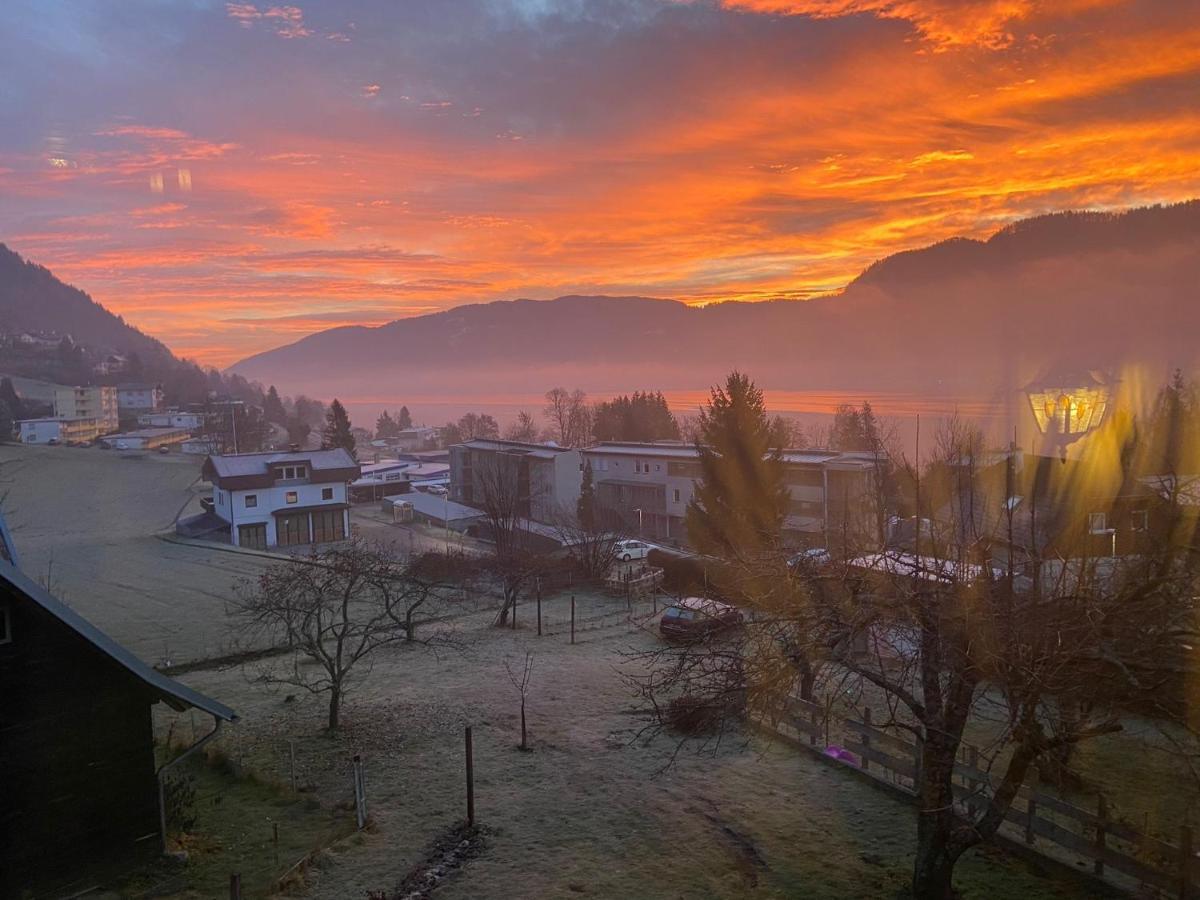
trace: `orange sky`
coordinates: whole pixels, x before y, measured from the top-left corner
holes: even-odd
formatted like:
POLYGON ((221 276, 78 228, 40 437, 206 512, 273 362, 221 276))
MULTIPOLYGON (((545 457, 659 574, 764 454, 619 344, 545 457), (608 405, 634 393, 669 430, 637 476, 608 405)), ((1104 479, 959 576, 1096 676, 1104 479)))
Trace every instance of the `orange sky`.
POLYGON ((186 355, 217 366, 341 322, 376 323, 468 302, 572 293, 633 293, 698 301, 805 296, 838 288, 876 258, 953 235, 983 236, 1016 217, 1062 208, 1107 208, 1200 196, 1200 8, 1181 2, 986 0, 439 0, 282 5, 200 2, 184 8, 137 0, 98 12, 93 5, 16 0, 0 10, 0 155, 0 239, 186 355))

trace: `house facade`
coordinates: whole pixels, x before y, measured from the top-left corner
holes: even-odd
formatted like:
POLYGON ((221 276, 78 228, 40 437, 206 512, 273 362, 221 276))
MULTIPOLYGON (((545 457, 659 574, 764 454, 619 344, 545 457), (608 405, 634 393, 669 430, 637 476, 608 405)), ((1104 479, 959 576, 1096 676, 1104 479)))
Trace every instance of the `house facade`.
POLYGON ((99 420, 92 418, 63 419, 57 418, 19 420, 20 439, 23 443, 34 444, 45 444, 55 440, 60 443, 79 442, 90 442, 108 431, 102 427, 99 420))
POLYGON ((469 507, 482 508, 490 491, 499 488, 506 493, 512 492, 517 499, 519 516, 541 522, 552 522, 562 510, 574 513, 580 493, 582 465, 582 451, 551 445, 492 439, 477 439, 450 446, 450 499, 469 507))
POLYGON ((123 411, 138 412, 157 410, 163 405, 163 391, 160 385, 144 384, 119 384, 117 388, 118 409, 123 411))
POLYGON ((210 455, 203 464, 202 475, 213 484, 212 512, 228 525, 229 539, 234 545, 258 549, 295 546, 344 540, 350 534, 348 485, 361 476, 361 469, 347 450, 339 448, 330 450, 255 453, 231 455, 210 455))
POLYGON ((119 413, 116 387, 97 385, 95 386, 57 387, 54 396, 55 417, 62 419, 95 419, 104 433, 116 431, 119 426, 119 413))
POLYGON ((145 427, 157 427, 182 428, 194 431, 202 428, 205 424, 205 414, 198 412, 186 412, 175 410, 169 410, 162 412, 145 412, 138 415, 138 425, 145 427))
MULTIPOLYGON (((597 509, 612 525, 657 541, 681 545, 687 542, 685 514, 702 473, 697 447, 681 442, 641 443, 602 442, 582 451, 585 464, 591 465, 597 509)), ((870 453, 817 450, 788 450, 783 452, 784 476, 791 497, 783 528, 785 541, 797 547, 832 547, 844 541, 858 546, 872 542, 877 530, 876 460, 870 453)))

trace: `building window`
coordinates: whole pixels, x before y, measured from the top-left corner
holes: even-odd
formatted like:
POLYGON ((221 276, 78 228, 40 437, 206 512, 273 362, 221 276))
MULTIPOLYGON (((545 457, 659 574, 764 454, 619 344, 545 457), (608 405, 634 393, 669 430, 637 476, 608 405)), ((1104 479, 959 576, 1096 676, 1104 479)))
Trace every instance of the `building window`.
POLYGON ((1148 514, 1147 510, 1142 509, 1132 510, 1130 515, 1131 525, 1131 530, 1135 532, 1144 532, 1148 531, 1148 514))
POLYGON ((298 493, 294 491, 290 491, 285 494, 285 500, 286 504, 296 504, 298 501, 298 493))
POLYGON ((224 506, 224 493, 218 489, 217 494, 217 499, 218 505, 224 506))
POLYGON ((321 500, 334 500, 334 491, 332 487, 322 488, 321 500))
POLYGON ((307 476, 307 470, 306 466, 301 465, 299 466, 283 466, 278 469, 276 477, 280 480, 289 480, 302 479, 307 476))
POLYGON ((319 543, 343 540, 345 535, 343 515, 339 509, 312 513, 313 543, 319 543))
POLYGON ((13 639, 10 607, 6 605, 0 605, 0 644, 4 644, 11 643, 13 639))
POLYGON ((681 490, 677 488, 673 490, 673 501, 678 504, 681 500, 681 490))
POLYGON ((257 508, 257 495, 246 495, 244 499, 246 509, 247 508, 257 508))
POLYGON ((1103 512, 1094 512, 1089 514, 1088 520, 1090 533, 1095 534, 1100 534, 1107 533, 1107 527, 1106 514, 1103 512))

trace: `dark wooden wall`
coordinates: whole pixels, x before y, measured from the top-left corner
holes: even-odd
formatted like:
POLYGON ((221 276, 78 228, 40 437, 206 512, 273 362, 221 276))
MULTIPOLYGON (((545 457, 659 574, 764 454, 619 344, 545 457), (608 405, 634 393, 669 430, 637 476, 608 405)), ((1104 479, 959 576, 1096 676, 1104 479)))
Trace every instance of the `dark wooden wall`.
POLYGON ((18 896, 31 887, 70 884, 97 862, 111 866, 158 850, 158 815, 150 706, 156 699, 144 683, 7 583, 0 581, 0 602, 10 609, 13 641, 0 645, 0 897, 18 896))

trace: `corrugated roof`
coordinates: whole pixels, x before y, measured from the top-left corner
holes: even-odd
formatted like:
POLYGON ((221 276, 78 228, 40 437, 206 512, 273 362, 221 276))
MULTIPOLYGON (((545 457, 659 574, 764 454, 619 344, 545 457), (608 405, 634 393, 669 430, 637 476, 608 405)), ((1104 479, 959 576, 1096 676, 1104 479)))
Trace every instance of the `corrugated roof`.
POLYGON ((39 585, 28 578, 8 562, 0 560, 0 579, 74 631, 157 693, 160 698, 170 706, 179 711, 189 708, 199 709, 225 721, 237 720, 238 716, 232 709, 158 672, 73 610, 66 606, 39 585))

